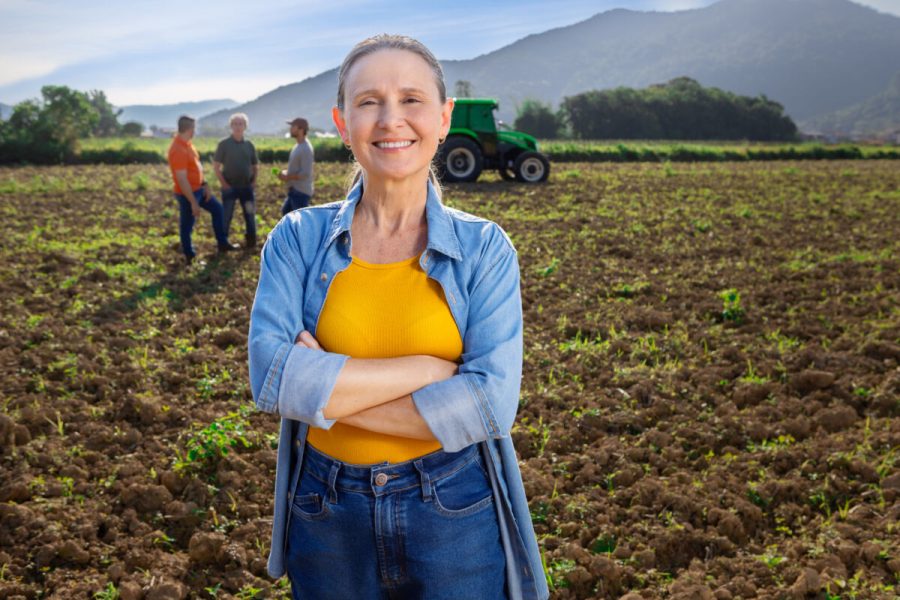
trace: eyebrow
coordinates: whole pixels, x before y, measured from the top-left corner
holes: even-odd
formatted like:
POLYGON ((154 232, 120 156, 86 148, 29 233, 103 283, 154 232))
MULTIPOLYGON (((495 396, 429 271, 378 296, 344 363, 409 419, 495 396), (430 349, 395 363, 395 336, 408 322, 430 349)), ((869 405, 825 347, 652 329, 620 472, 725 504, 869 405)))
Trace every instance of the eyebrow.
MULTIPOLYGON (((353 97, 354 100, 366 95, 380 95, 380 90, 374 88, 370 88, 357 93, 353 97)), ((414 87, 405 87, 401 88, 400 92, 405 94, 408 93, 414 93, 423 94, 425 93, 422 89, 414 87)))

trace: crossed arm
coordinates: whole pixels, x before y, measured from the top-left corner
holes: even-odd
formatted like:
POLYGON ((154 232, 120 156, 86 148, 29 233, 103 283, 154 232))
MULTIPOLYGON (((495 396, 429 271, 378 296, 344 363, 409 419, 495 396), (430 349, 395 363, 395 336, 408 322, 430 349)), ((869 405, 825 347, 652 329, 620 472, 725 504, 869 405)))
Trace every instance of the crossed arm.
MULTIPOLYGON (((431 383, 448 378, 457 372, 457 364, 431 356, 419 355, 386 359, 349 359, 339 375, 330 399, 324 410, 325 417, 360 428, 381 433, 423 440, 432 440, 436 438, 416 407, 411 396, 412 392, 431 383)), ((302 331, 295 342, 312 350, 323 350, 315 338, 307 331, 302 331)))
POLYGON ((262 410, 327 429, 337 420, 374 431, 415 438, 438 440, 447 451, 454 452, 472 444, 509 435, 518 406, 522 358, 522 325, 517 256, 498 227, 485 229, 487 256, 467 283, 469 311, 463 341, 464 352, 459 365, 431 356, 412 356, 384 359, 358 359, 321 350, 312 336, 304 332, 301 298, 306 297, 302 283, 325 284, 310 279, 297 236, 302 225, 319 215, 296 210, 292 218, 284 219, 270 234, 262 254, 260 278, 251 315, 248 353, 251 385, 257 406, 262 410))

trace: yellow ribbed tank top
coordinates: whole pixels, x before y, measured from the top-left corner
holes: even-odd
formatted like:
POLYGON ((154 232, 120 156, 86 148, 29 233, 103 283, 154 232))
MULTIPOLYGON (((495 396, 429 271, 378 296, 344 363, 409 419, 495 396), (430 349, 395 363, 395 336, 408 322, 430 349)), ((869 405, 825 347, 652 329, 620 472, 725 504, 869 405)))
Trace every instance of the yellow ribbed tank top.
MULTIPOLYGON (((400 262, 381 264, 369 263, 354 257, 348 268, 337 274, 332 282, 319 318, 315 336, 324 350, 359 358, 387 358, 410 355, 426 354, 453 361, 459 361, 463 346, 459 332, 439 283, 428 278, 417 256, 400 262)), ((306 440, 320 451, 342 461, 355 464, 394 463, 406 461, 441 449, 440 442, 417 440, 373 432, 337 422, 328 430, 311 427, 306 440)))

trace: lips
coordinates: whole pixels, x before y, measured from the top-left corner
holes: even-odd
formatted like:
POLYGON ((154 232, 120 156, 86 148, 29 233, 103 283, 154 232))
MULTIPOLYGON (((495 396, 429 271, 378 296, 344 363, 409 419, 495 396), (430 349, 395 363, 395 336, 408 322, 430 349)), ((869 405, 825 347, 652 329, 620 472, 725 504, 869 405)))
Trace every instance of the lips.
POLYGON ((414 142, 411 140, 399 140, 395 141, 380 141, 373 144, 380 149, 400 149, 405 148, 411 146, 414 142))

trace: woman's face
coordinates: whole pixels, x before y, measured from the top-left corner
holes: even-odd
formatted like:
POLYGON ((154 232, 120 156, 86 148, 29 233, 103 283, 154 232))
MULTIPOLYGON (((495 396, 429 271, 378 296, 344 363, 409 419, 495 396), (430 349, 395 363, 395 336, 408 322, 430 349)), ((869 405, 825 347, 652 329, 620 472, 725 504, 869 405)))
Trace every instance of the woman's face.
POLYGON ((434 73, 425 60, 413 52, 386 48, 375 52, 357 60, 345 77, 344 109, 333 108, 334 121, 344 141, 349 141, 354 155, 365 171, 369 180, 403 180, 425 174, 436 152, 439 141, 448 132, 454 100, 441 101, 434 73))

